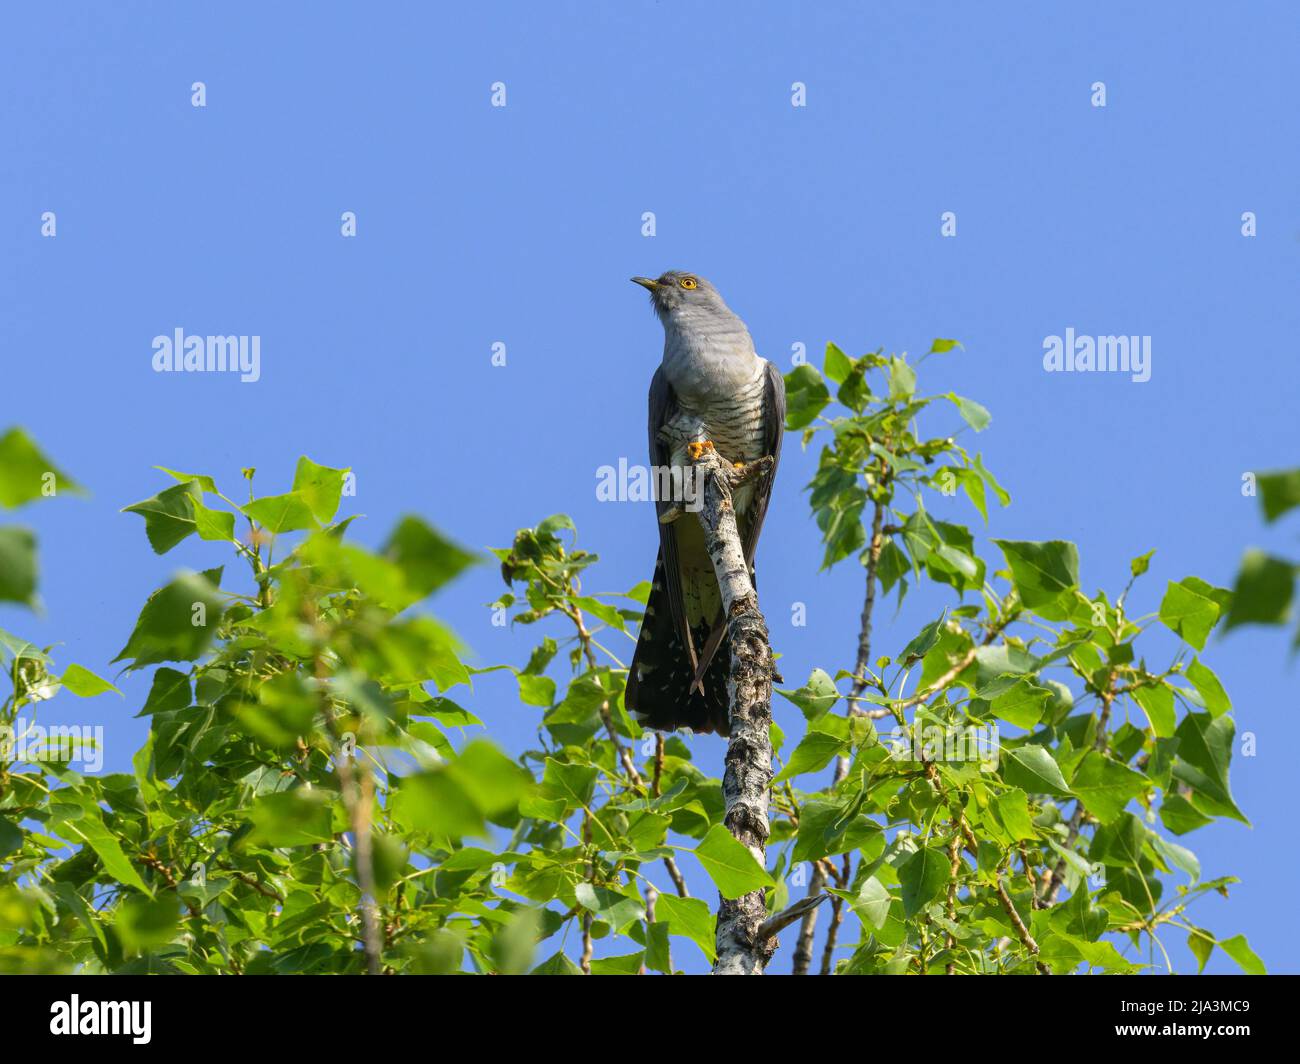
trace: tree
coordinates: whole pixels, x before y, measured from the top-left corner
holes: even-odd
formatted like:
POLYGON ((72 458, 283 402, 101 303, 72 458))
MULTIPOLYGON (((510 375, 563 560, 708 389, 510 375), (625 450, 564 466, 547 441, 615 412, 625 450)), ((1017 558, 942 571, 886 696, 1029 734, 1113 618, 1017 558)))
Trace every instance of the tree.
MULTIPOLYGON (((10 918, 0 936, 0 968, 10 971, 671 973, 688 950, 727 970, 737 926, 761 970, 783 925, 802 922, 791 964, 807 971, 821 918, 823 972, 1053 973, 1170 968, 1161 936, 1183 932, 1202 967, 1216 944, 1249 972, 1263 967, 1241 936, 1222 938, 1192 922, 1191 905, 1234 882, 1230 875, 1203 881, 1195 855, 1174 840, 1220 817, 1243 820, 1227 781, 1234 729, 1227 694, 1199 655, 1233 594, 1192 577, 1168 584, 1153 614, 1129 613, 1152 554, 1136 557, 1118 595, 1081 590, 1073 543, 994 540, 1001 559, 987 563, 968 528, 930 516, 926 500, 962 491, 986 521, 988 499, 1010 500, 983 462, 949 437, 923 439, 917 426, 935 402, 949 402, 976 433, 991 420, 983 406, 955 395, 920 396, 913 364, 880 351, 853 359, 831 344, 822 371, 803 365, 788 376, 789 429, 826 441, 809 495, 829 568, 856 557, 865 570, 864 609, 850 669, 815 669, 803 686, 780 690, 807 721, 797 741, 765 723, 762 704, 770 666, 756 600, 747 609, 748 721, 763 720, 780 766, 767 789, 770 834, 755 846, 729 811, 716 765, 698 766, 680 737, 643 733, 622 705, 625 667, 607 640, 638 622, 648 584, 619 595, 587 593, 582 583, 597 561, 565 515, 550 516, 494 552, 507 589, 490 608, 539 634, 526 663, 471 669, 458 636, 419 605, 479 559, 421 519, 406 517, 376 551, 357 545, 337 512, 347 472, 301 458, 289 491, 258 497, 247 469, 248 501, 237 504, 208 476, 164 471, 172 483, 131 507, 159 555, 194 534, 238 563, 177 576, 149 597, 117 660, 129 671, 154 670, 143 707, 151 732, 128 774, 75 773, 64 750, 0 748, 0 907, 10 918), (511 672, 522 708, 537 715, 537 742, 512 758, 480 734, 481 721, 454 699, 483 671, 511 672), (950 598, 923 628, 878 656, 877 603, 916 588, 950 598), (1165 667, 1150 667, 1138 642, 1153 624, 1168 626, 1186 644, 1165 667), (690 896, 680 862, 697 861, 719 890, 718 905, 690 896), (613 934, 626 949, 597 958, 594 942, 613 934), (802 867, 813 867, 806 898, 790 895, 802 867), (849 912, 860 929, 857 943, 838 945, 849 912)), ((47 651, 0 632, 10 691, 0 712, 8 732, 61 690, 84 696, 116 689, 80 665, 58 672, 47 651)), ((1 446, 0 506, 32 501, 52 463, 16 430, 1 446)), ((2 596, 30 602, 35 590, 34 540, 1 528, 2 596)), ((751 734, 727 753, 738 772, 767 745, 751 734)), ((960 346, 936 340, 931 356, 960 346)))

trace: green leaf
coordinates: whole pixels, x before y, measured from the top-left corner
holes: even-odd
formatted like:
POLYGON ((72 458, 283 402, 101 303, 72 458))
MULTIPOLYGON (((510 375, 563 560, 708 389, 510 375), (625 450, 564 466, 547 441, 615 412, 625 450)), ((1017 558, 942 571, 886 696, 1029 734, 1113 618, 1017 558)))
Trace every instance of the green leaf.
POLYGON ((34 534, 28 529, 16 526, 0 526, 0 601, 15 601, 31 606, 35 605, 37 577, 36 542, 34 534))
POLYGON ((993 698, 991 702, 991 710, 994 716, 1023 729, 1030 729, 1039 722, 1048 703, 1052 696, 1049 690, 1037 686, 1027 678, 1021 678, 1009 689, 993 698))
POLYGON ((179 921, 179 904, 174 896, 165 895, 155 898, 136 896, 128 897, 114 912, 113 924, 124 950, 129 954, 150 950, 166 944, 174 937, 179 921))
POLYGON ((165 661, 192 661, 200 657, 213 638, 221 615, 221 602, 217 587, 207 574, 185 573, 151 595, 142 610, 129 640, 113 661, 131 660, 130 670, 165 661))
POLYGON ((991 415, 987 409, 977 402, 949 392, 947 396, 957 407, 959 412, 968 425, 977 432, 983 431, 991 422, 991 415))
POLYGON ((1186 676, 1196 689, 1206 708, 1216 718, 1231 709, 1231 703, 1224 688, 1215 673, 1196 658, 1186 670, 1186 676))
POLYGON ((1270 523, 1293 508, 1300 505, 1300 467, 1286 471, 1262 474, 1258 478, 1257 482, 1266 522, 1270 523))
POLYGON ((1001 549, 1011 570, 1013 583, 1023 604, 1028 608, 1050 619, 1063 619, 1063 615, 1054 617, 1042 612, 1045 607, 1055 615, 1054 605, 1064 594, 1078 587, 1078 555, 1076 545, 1066 541, 1029 542, 994 539, 993 543, 1001 549))
POLYGON ((890 366, 888 395, 891 400, 909 400, 915 392, 916 382, 916 373, 904 360, 896 356, 891 356, 889 362, 890 366))
POLYGON ((1008 835, 1016 842, 1035 838, 1037 834, 1029 813, 1026 793, 1019 788, 1011 788, 996 797, 992 802, 997 818, 1008 835))
POLYGON ((193 481, 197 483, 201 491, 212 494, 220 494, 213 478, 206 475, 184 473, 160 466, 153 467, 176 481, 183 483, 193 481))
POLYGON ((958 341, 954 339, 934 339, 931 347, 929 353, 947 353, 955 348, 964 349, 962 344, 958 341))
POLYGON ((1029 793, 1067 795, 1070 791, 1057 763, 1043 746, 1031 744, 1004 752, 1002 759, 1002 776, 1009 785, 1020 787, 1029 793))
POLYGON ((848 718, 828 715, 818 719, 816 723, 812 724, 790 756, 785 767, 772 782, 778 783, 804 773, 820 771, 838 754, 850 748, 848 718))
POLYGON ((562 950, 557 952, 533 969, 532 975, 583 975, 582 971, 562 950))
POLYGON ((864 844, 866 840, 879 835, 881 830, 878 824, 861 814, 849 815, 850 809, 841 801, 832 801, 812 797, 801 806, 796 842, 791 858, 792 863, 819 859, 829 855, 847 852, 864 844))
POLYGON ((1144 574, 1149 570, 1150 564, 1150 560, 1156 551, 1153 549, 1140 556, 1133 558, 1130 563, 1131 576, 1135 578, 1144 574))
POLYGON ((824 371, 826 378, 836 385, 842 384, 852 370, 852 360, 836 345, 832 342, 827 342, 824 361, 824 371))
POLYGON ((554 702, 556 690, 556 683, 551 677, 532 675, 520 672, 517 677, 520 699, 524 704, 546 708, 551 707, 554 702))
POLYGON ((885 924, 892 899, 887 890, 875 876, 869 876, 862 884, 857 896, 849 901, 855 913, 869 926, 879 931, 885 924))
POLYGON ((483 812, 459 780, 443 769, 406 775, 390 800, 393 820, 406 830, 426 833, 436 839, 456 839, 468 836, 483 836, 487 834, 483 812))
POLYGON ((78 697, 91 697, 109 691, 122 694, 120 690, 112 684, 78 664, 71 664, 65 670, 61 678, 62 686, 78 697))
POLYGON ((776 689, 776 692, 797 706, 808 720, 813 720, 823 715, 833 707, 839 696, 835 683, 825 671, 819 668, 814 668, 804 686, 794 691, 776 689))
POLYGON ((317 528, 317 521, 306 497, 300 492, 295 492, 259 498, 243 506, 241 511, 268 532, 278 534, 290 531, 313 529, 317 528))
POLYGON ((581 882, 575 888, 575 894, 579 904, 596 915, 605 922, 616 932, 620 932, 631 922, 645 919, 646 910, 639 898, 629 896, 605 887, 597 887, 587 882, 581 882))
POLYGON ((337 469, 316 464, 304 455, 298 461, 291 490, 302 498, 318 521, 325 525, 332 521, 338 509, 347 469, 337 469))
POLYGON ((1199 800, 1195 803, 1201 808, 1207 800, 1214 808, 1206 810, 1217 815, 1226 815, 1245 823, 1250 823, 1237 807, 1231 795, 1228 777, 1235 727, 1231 716, 1226 715, 1215 718, 1209 714, 1188 713, 1178 727, 1174 735, 1179 741, 1173 767, 1173 776, 1192 787, 1199 800))
POLYGON ((236 542, 235 531, 235 515, 227 511, 210 509, 201 502, 196 492, 191 501, 195 528, 200 538, 206 541, 236 542))
POLYGON ((907 917, 911 917, 942 894, 950 879, 950 866, 948 856, 940 850, 932 847, 922 847, 911 854, 898 868, 904 912, 907 917))
POLYGON ((669 924, 662 922, 653 922, 646 925, 646 939, 645 964, 648 969, 672 975, 672 968, 669 937, 670 933, 669 924))
POLYGON ((444 586, 477 560, 476 556, 460 547, 419 518, 407 515, 398 525, 383 548, 384 555, 400 569, 415 601, 422 599, 444 586))
POLYGON ((143 707, 138 716, 146 716, 161 712, 186 708, 192 703, 190 675, 162 666, 154 672, 150 692, 143 707))
POLYGON ((576 596, 571 599, 573 605, 597 618, 604 623, 620 631, 625 630, 625 622, 617 607, 590 596, 576 596))
POLYGON ((150 498, 123 508, 123 512, 136 513, 144 517, 147 539, 155 553, 160 555, 169 551, 196 530, 193 503, 195 488, 192 482, 173 485, 150 498))
POLYGON ((625 975, 629 976, 638 975, 645 958, 645 950, 632 954, 599 958, 594 958, 591 963, 591 970, 593 975, 625 975))
POLYGON ((564 763, 548 757, 544 765, 543 784, 549 796, 563 798, 570 807, 586 807, 590 801, 599 770, 594 767, 564 763))
POLYGON ((266 794, 257 799, 247 812, 254 828, 244 840, 250 845, 262 845, 273 848, 302 846, 333 841, 333 796, 326 791, 299 789, 266 794))
POLYGON ((711 965, 716 956, 715 918, 707 903, 698 898, 684 898, 668 893, 661 893, 656 903, 656 919, 669 925, 672 934, 685 936, 700 948, 711 965))
POLYGON ((51 494, 63 493, 85 495, 85 490, 54 464, 22 429, 14 427, 0 437, 0 508, 15 508, 29 501, 51 494))
POLYGON ((148 894, 152 893, 126 855, 117 838, 105 825, 101 810, 89 795, 81 795, 77 797, 81 807, 79 814, 75 819, 57 819, 52 822, 52 831, 69 841, 87 844, 98 857, 106 873, 119 882, 148 894))
POLYGON ((1188 933, 1187 944, 1189 949, 1197 959, 1198 965, 1198 974, 1202 974, 1215 945, 1215 939, 1211 934, 1199 928, 1193 927, 1188 933))
POLYGON ((12 819, 0 816, 0 860, 19 849, 23 843, 23 831, 12 819))
POLYGON ((854 366, 836 392, 837 401, 854 412, 861 415, 871 397, 871 390, 866 380, 867 362, 862 361, 854 366))
POLYGON ((1247 975, 1264 975, 1268 973, 1263 962, 1251 948, 1244 935, 1236 935, 1229 939, 1218 941, 1219 947, 1231 957, 1247 975))
POLYGON ((1237 577, 1225 630, 1249 623, 1282 624, 1288 622, 1294 586, 1295 565, 1252 548, 1244 555, 1237 577))
POLYGON ((1207 637, 1219 618, 1220 608, 1218 602, 1205 594, 1189 578, 1177 583, 1169 582, 1159 610, 1159 620, 1198 650, 1203 650, 1207 637))
POLYGON ((1128 803, 1146 790, 1148 782, 1143 775, 1096 751, 1089 751, 1080 763, 1071 781, 1071 789, 1083 802, 1086 808, 1103 824, 1109 823, 1119 816, 1128 803))
POLYGON ((1188 849, 1170 841, 1153 832, 1150 836, 1150 840, 1157 853, 1168 863, 1186 872, 1194 884, 1200 879, 1201 869, 1199 861, 1194 853, 1188 849))
POLYGON ((1134 701, 1142 708, 1155 735, 1160 738, 1171 738, 1174 733, 1176 717, 1174 702, 1174 691, 1166 684, 1162 682, 1155 685, 1134 688, 1130 693, 1134 701))
POLYGON ((898 656, 899 661, 904 665, 909 665, 922 658, 937 644, 943 631, 947 615, 945 610, 940 616, 926 625, 922 629, 907 645, 898 656))
POLYGON ((811 424, 830 401, 829 391, 816 368, 807 363, 795 367, 785 378, 787 408, 786 413, 786 429, 795 432, 811 424))
POLYGON ((748 848, 732 836, 725 826, 716 823, 698 844, 693 852, 725 899, 735 899, 753 891, 775 886, 771 877, 748 848))
POLYGON ((1115 867, 1130 866, 1136 870, 1140 865, 1144 848, 1149 834, 1139 817, 1126 812, 1121 814, 1112 822, 1098 827, 1093 837, 1089 852, 1091 859, 1115 867))
POLYGON ((1201 813, 1184 797, 1177 793, 1166 796, 1159 810, 1160 819, 1167 829, 1177 835, 1183 835, 1213 822, 1211 818, 1201 813))

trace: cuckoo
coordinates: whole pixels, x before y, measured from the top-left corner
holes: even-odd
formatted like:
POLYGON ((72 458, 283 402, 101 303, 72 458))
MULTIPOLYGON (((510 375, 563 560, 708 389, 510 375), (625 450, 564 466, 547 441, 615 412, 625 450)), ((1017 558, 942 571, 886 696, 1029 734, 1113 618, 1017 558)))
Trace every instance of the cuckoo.
MULTIPOLYGON (((625 704, 644 727, 668 731, 681 728, 727 735, 729 729, 728 680, 730 655, 718 584, 699 523, 692 514, 690 455, 710 446, 725 460, 738 465, 769 456, 779 461, 785 414, 784 382, 777 368, 757 354, 745 323, 730 310, 712 284, 695 274, 671 270, 656 279, 631 278, 647 289, 665 334, 662 362, 651 380, 649 399, 649 455, 660 485, 669 481, 662 471, 674 470, 671 483, 682 487, 685 498, 657 498, 660 547, 644 618, 627 680, 625 704)), ((746 560, 751 570, 774 479, 775 463, 767 475, 753 478, 735 488, 733 503, 746 560)))

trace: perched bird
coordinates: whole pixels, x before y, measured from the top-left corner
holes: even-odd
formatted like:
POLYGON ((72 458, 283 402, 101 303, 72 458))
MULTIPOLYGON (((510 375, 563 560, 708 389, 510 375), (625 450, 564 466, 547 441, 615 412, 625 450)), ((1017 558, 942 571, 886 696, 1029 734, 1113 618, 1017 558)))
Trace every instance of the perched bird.
MULTIPOLYGON (((664 326, 665 338, 662 360, 652 379, 649 398, 649 440, 651 463, 657 470, 688 467, 688 445, 710 441, 720 456, 731 463, 748 463, 769 455, 779 460, 785 416, 784 382, 777 368, 757 354, 746 326, 728 307, 712 284, 695 274, 671 270, 656 279, 634 276, 633 281, 649 290, 653 308, 664 326)), ((625 704, 643 726, 661 730, 682 729, 729 734, 728 690, 730 654, 718 585, 699 522, 682 501, 660 498, 656 502, 660 520, 660 547, 652 587, 626 685, 625 704)), ((775 464, 769 474, 751 479, 734 489, 733 504, 747 562, 751 569, 774 478, 775 464)))

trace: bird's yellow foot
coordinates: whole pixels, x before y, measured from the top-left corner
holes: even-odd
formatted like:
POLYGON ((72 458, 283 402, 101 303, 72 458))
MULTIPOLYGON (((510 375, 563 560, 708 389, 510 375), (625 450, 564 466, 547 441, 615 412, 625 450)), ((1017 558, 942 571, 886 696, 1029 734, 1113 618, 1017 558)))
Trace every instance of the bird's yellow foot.
POLYGON ((715 450, 713 442, 708 440, 688 442, 687 451, 689 458, 693 461, 697 461, 703 456, 706 451, 711 451, 715 450))
POLYGON ((745 469, 745 462, 738 461, 733 463, 733 469, 739 471, 745 469))

